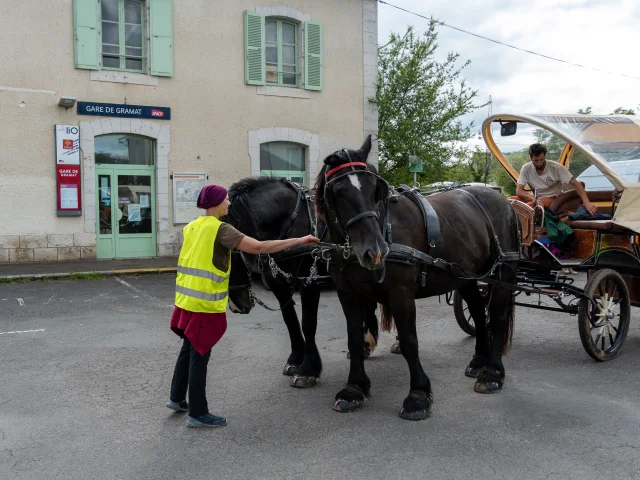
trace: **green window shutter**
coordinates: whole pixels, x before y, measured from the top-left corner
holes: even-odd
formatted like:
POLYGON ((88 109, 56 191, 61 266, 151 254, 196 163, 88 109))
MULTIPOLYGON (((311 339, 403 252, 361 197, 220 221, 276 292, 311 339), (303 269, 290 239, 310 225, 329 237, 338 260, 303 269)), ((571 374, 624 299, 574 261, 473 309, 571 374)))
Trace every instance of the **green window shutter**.
POLYGON ((150 71, 152 75, 173 77, 173 44, 172 21, 172 0, 149 0, 150 12, 150 71))
POLYGON ((98 21, 99 15, 99 2, 96 0, 73 0, 73 7, 74 33, 74 56, 75 68, 83 69, 100 70, 101 66, 100 58, 101 50, 100 30, 98 21))
POLYGON ((304 76, 305 89, 310 90, 322 90, 323 86, 323 44, 322 23, 317 21, 305 21, 304 24, 305 57, 304 76))
POLYGON ((245 83, 251 85, 265 85, 265 60, 264 56, 265 48, 265 28, 264 15, 249 11, 244 11, 245 52, 245 83))

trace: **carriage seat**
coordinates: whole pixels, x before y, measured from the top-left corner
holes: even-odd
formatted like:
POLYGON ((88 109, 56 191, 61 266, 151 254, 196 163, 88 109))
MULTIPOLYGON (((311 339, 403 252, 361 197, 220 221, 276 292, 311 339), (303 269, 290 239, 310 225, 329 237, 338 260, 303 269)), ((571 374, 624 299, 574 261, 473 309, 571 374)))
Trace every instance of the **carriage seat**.
MULTIPOLYGON (((574 212, 579 208, 582 203, 577 191, 573 189, 558 195, 552 202, 549 207, 550 210, 559 216, 564 213, 574 212)), ((613 192, 610 190, 602 190, 600 191, 587 191, 587 195, 590 201, 596 205, 598 209, 598 213, 602 213, 611 214, 611 206, 613 199, 613 192)))
POLYGON ((535 210, 525 203, 519 200, 511 200, 511 204, 515 211, 520 222, 521 238, 521 246, 528 246, 532 244, 534 239, 535 225, 535 210))
POLYGON ((610 220, 577 220, 573 221, 567 221, 566 223, 574 230, 578 229, 583 230, 603 230, 620 231, 624 231, 626 228, 616 225, 610 220))

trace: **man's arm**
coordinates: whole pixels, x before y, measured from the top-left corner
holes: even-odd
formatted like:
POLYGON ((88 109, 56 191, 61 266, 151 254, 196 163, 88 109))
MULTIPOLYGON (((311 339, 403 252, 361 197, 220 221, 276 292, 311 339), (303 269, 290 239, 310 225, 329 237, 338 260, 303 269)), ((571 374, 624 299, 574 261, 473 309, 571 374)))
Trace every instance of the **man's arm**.
POLYGON ((591 215, 595 215, 597 212, 597 207, 590 202, 587 195, 585 190, 580 182, 579 182, 574 178, 572 178, 569 183, 575 188, 582 201, 583 204, 587 210, 591 215))
POLYGON ((523 185, 519 183, 518 182, 516 190, 516 194, 522 201, 527 202, 534 202, 535 200, 535 196, 530 193, 529 193, 524 189, 524 185, 523 185))
POLYGON ((246 253, 253 254, 266 254, 275 253, 297 245, 310 245, 318 242, 320 240, 309 234, 308 236, 281 240, 277 240, 259 241, 253 238, 246 236, 237 244, 236 249, 240 250, 246 253))

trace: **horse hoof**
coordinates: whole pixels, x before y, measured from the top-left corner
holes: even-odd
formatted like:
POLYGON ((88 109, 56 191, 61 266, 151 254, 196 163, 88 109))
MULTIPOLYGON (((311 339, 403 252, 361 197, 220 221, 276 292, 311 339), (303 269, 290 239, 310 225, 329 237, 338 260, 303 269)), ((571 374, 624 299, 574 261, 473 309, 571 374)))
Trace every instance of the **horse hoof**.
POLYGON ((290 385, 296 388, 309 388, 315 386, 317 382, 317 377, 313 376, 305 376, 296 374, 291 378, 290 385))
POLYGON ((362 400, 354 400, 350 401, 342 399, 338 399, 334 404, 332 408, 336 411, 342 413, 348 413, 353 412, 362 408, 363 408, 364 404, 362 400))
POLYGON ((399 413, 399 416, 405 420, 416 421, 424 420, 430 416, 430 408, 422 409, 414 411, 408 411, 404 408, 402 408, 399 413))
POLYGON ((284 368, 283 371, 283 375, 288 376, 293 376, 297 370, 300 366, 300 365, 295 364, 287 363, 284 368))
POLYGON ((501 382, 493 381, 483 381, 477 380, 474 386, 474 391, 478 393, 487 394, 491 394, 500 392, 502 390, 502 386, 501 382))
POLYGON ((464 374, 468 377, 474 378, 478 378, 478 376, 482 370, 482 367, 474 367, 468 366, 465 370, 464 374))
POLYGON ((402 353, 401 350, 399 343, 394 343, 391 348, 390 351, 391 353, 396 354, 400 354, 402 353))

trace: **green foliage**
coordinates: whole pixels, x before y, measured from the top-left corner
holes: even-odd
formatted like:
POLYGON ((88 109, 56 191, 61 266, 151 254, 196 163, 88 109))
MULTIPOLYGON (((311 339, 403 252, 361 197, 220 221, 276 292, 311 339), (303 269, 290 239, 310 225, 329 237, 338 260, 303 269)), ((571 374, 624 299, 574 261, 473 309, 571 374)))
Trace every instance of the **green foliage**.
POLYGON ((464 148, 459 145, 470 138, 472 125, 463 125, 461 117, 479 107, 473 103, 478 92, 469 88, 460 73, 470 62, 458 67, 459 53, 449 53, 446 59, 440 62, 435 59, 437 45, 436 21, 432 19, 426 32, 422 35, 416 34, 411 26, 404 35, 392 33, 388 43, 379 48, 376 96, 368 100, 377 106, 379 114, 378 128, 379 152, 379 164, 381 175, 393 184, 412 183, 412 176, 407 169, 407 160, 410 155, 416 155, 424 160, 424 172, 418 175, 421 183, 428 183, 444 179, 451 169, 450 158, 461 157, 464 148))
POLYGON ((637 114, 635 109, 627 109, 620 107, 618 107, 610 114, 615 115, 635 115, 637 114))

